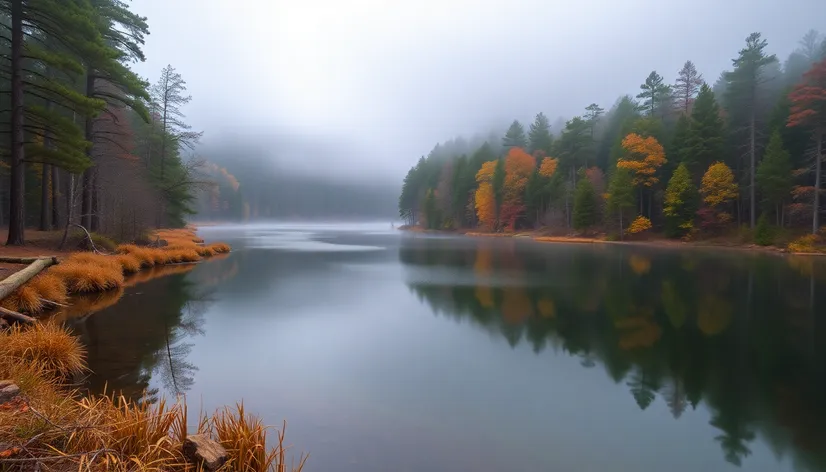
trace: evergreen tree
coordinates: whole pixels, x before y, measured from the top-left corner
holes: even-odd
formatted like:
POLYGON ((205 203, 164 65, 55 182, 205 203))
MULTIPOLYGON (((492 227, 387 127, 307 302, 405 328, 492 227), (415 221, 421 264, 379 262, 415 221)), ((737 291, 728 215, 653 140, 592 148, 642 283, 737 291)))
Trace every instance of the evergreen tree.
POLYGON ((630 124, 639 117, 636 106, 633 99, 627 95, 620 98, 609 113, 606 115, 604 128, 597 152, 596 161, 599 166, 609 170, 612 169, 621 153, 621 141, 628 133, 630 128, 630 124))
POLYGON ((494 194, 494 199, 498 213, 504 199, 505 181, 506 176, 505 161, 504 159, 497 159, 494 173, 492 177, 491 182, 494 194))
POLYGON ((694 216, 699 207, 699 194, 697 188, 692 181, 692 177, 685 163, 681 163, 677 168, 669 181, 665 194, 664 211, 666 218, 666 234, 670 237, 679 237, 689 232, 693 227, 694 216))
POLYGON ((604 109, 600 107, 594 102, 585 108, 586 110, 585 119, 589 126, 591 134, 591 139, 594 140, 595 136, 595 132, 596 126, 604 112, 604 109))
POLYGON ((762 81, 763 68, 777 61, 776 55, 766 55, 764 50, 767 45, 767 40, 761 38, 761 33, 752 33, 746 40, 746 47, 741 50, 738 57, 733 60, 734 70, 725 74, 727 83, 726 100, 727 107, 734 122, 741 124, 746 128, 748 135, 746 139, 748 154, 749 184, 750 225, 753 229, 756 222, 756 187, 755 183, 757 160, 758 133, 757 112, 758 88, 762 81))
POLYGON ((776 224, 781 226, 782 206, 783 202, 789 197, 793 184, 792 168, 789 154, 783 147, 782 139, 778 130, 772 134, 763 159, 758 167, 756 179, 762 198, 764 212, 774 211, 776 224))
POLYGON ((683 68, 679 71, 677 80, 673 88, 677 106, 681 112, 685 115, 689 114, 693 100, 695 96, 704 82, 701 74, 698 73, 693 62, 689 60, 685 62, 683 68))
POLYGON ((536 115, 535 122, 531 124, 528 136, 529 140, 528 151, 533 154, 540 150, 546 155, 550 155, 553 138, 550 133, 550 125, 546 116, 541 112, 536 115))
POLYGON ((510 126, 502 140, 503 147, 507 149, 514 147, 527 148, 527 139, 522 125, 518 120, 514 120, 510 126))
POLYGON ((574 202, 573 217, 573 225, 576 230, 583 231, 587 230, 596 223, 598 212, 597 196, 590 180, 582 175, 577 184, 574 202))
POLYGON ((674 129, 674 133, 670 148, 670 155, 669 162, 676 164, 685 163, 686 165, 693 164, 692 160, 691 145, 691 118, 686 114, 681 114, 674 129))
POLYGON ((635 191, 632 172, 625 168, 618 167, 612 173, 608 188, 608 199, 607 203, 609 213, 617 215, 619 220, 619 228, 620 238, 622 238, 624 233, 624 215, 635 208, 636 204, 635 197, 635 191))
POLYGON ((725 141, 723 120, 720 116, 720 110, 711 88, 704 84, 701 88, 692 111, 688 152, 685 155, 689 169, 696 180, 713 162, 723 161, 725 141))
POLYGON ((669 96, 671 91, 669 86, 663 83, 663 78, 653 70, 639 88, 643 91, 636 96, 644 101, 641 105, 643 109, 647 111, 650 117, 654 116, 657 109, 665 104, 665 99, 669 96))

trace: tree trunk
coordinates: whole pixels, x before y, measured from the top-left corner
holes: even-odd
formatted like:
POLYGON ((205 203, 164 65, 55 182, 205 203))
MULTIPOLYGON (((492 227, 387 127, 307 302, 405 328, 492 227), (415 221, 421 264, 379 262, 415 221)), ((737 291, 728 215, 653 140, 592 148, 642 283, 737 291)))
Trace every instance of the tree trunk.
POLYGON ((59 170, 56 166, 52 166, 52 174, 51 179, 52 187, 51 198, 52 220, 52 229, 60 228, 60 215, 58 202, 59 198, 59 190, 60 186, 59 183, 60 179, 59 170))
POLYGON ((42 164, 41 185, 41 197, 40 220, 39 229, 42 231, 49 231, 51 228, 51 211, 50 204, 51 200, 50 196, 51 180, 51 166, 47 164, 42 164))
POLYGON ((623 240, 623 226, 622 209, 620 209, 619 214, 620 235, 620 240, 623 240))
POLYGON ((98 169, 95 168, 92 176, 91 209, 91 219, 89 229, 90 231, 95 232, 100 230, 99 191, 99 185, 98 178, 99 180, 98 169))
POLYGON ((75 188, 74 184, 75 178, 74 174, 69 174, 69 178, 67 196, 67 215, 65 223, 64 230, 59 249, 63 249, 67 241, 69 228, 72 222, 73 217, 74 199, 74 192, 75 188))
POLYGON ((750 119, 750 227, 755 229, 756 204, 756 200, 755 196, 756 192, 755 181, 756 163, 755 134, 755 112, 754 105, 752 103, 750 119))
MULTIPOLYGON (((81 211, 81 225, 88 228, 92 226, 94 175, 94 165, 91 145, 86 151, 86 155, 92 163, 92 166, 85 170, 83 174, 82 198, 81 211)), ((95 81, 92 69, 87 67, 86 74, 86 96, 90 98, 94 96, 94 85, 95 81)), ((85 139, 92 144, 93 141, 93 116, 87 116, 85 122, 85 139)))
POLYGON ((819 223, 820 201, 821 177, 822 162, 823 156, 823 148, 824 132, 822 128, 818 128, 816 135, 817 144, 816 147, 815 183, 813 209, 813 225, 812 234, 817 234, 820 225, 819 223))
POLYGON ((25 196, 24 185, 25 179, 23 119, 24 121, 22 69, 22 58, 24 36, 23 27, 23 0, 11 0, 11 103, 10 156, 10 186, 9 209, 9 227, 7 245, 23 245, 25 241, 24 236, 25 214, 25 196))

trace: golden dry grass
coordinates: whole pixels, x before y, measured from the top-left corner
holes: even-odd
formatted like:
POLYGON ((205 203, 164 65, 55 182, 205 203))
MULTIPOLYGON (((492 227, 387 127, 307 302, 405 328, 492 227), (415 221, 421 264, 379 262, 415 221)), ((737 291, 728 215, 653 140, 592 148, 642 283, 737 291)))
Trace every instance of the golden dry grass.
MULTIPOLYGON (((17 290, 0 302, 0 306, 11 310, 29 314, 36 314, 53 307, 53 302, 64 305, 70 295, 102 292, 121 288, 126 284, 124 276, 135 274, 143 275, 145 269, 171 264, 185 264, 198 262, 204 258, 228 253, 230 249, 229 245, 222 243, 216 243, 206 246, 202 245, 203 240, 197 237, 193 228, 171 230, 160 230, 156 234, 167 241, 168 245, 161 247, 145 247, 129 244, 117 246, 115 255, 105 255, 89 252, 77 252, 70 255, 58 265, 52 267, 17 290)), ((146 277, 131 277, 129 285, 157 276, 146 273, 146 277)), ((191 270, 190 267, 185 269, 174 269, 166 273, 179 273, 191 270)))
MULTIPOLYGON (((7 461, 26 461, 47 463, 49 470, 110 471, 146 470, 187 471, 198 470, 193 464, 186 464, 181 445, 188 434, 189 419, 185 402, 168 403, 162 398, 157 403, 137 402, 115 395, 81 396, 78 391, 69 390, 61 380, 69 373, 84 371, 83 350, 77 340, 56 324, 46 324, 25 329, 17 328, 0 336, 0 378, 12 379, 21 389, 21 397, 0 407, 0 439, 13 454, 7 461)), ((228 462, 220 470, 229 471, 270 472, 302 471, 307 456, 301 456, 296 467, 287 466, 284 429, 276 432, 274 448, 267 445, 267 429, 260 419, 245 412, 240 402, 235 409, 226 408, 210 416, 201 415, 194 433, 205 434, 219 441, 228 450, 228 462)))
POLYGON ((0 333, 0 358, 10 358, 41 365, 48 371, 58 376, 66 376, 82 373, 85 368, 85 350, 77 338, 71 335, 56 323, 38 323, 28 329, 15 324, 10 330, 0 333))

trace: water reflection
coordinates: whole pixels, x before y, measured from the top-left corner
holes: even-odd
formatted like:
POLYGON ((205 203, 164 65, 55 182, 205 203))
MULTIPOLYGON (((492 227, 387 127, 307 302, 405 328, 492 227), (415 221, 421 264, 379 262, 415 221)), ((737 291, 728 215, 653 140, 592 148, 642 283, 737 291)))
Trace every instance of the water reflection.
POLYGON ((198 367, 189 360, 194 338, 203 335, 204 314, 212 301, 211 287, 232 277, 237 271, 237 263, 222 257, 213 257, 208 263, 159 266, 138 273, 128 279, 125 288, 96 294, 74 297, 68 306, 54 314, 54 318, 64 322, 78 334, 87 348, 90 374, 85 385, 93 392, 109 391, 150 402, 157 401, 160 391, 182 395, 192 388, 198 367), (153 379, 159 382, 161 388, 149 388, 153 379))
POLYGON ((801 468, 826 471, 826 409, 826 322, 817 312, 824 307, 823 286, 826 282, 826 263, 809 258, 746 254, 727 251, 673 251, 617 246, 578 247, 540 244, 519 240, 481 239, 472 244, 425 238, 406 238, 399 251, 409 289, 438 316, 467 320, 515 346, 528 342, 537 355, 550 348, 580 358, 585 369, 601 365, 614 382, 626 385, 631 400, 643 411, 657 401, 664 401, 676 421, 703 403, 710 409, 717 441, 726 460, 737 466, 745 464, 755 438, 764 436, 778 456, 792 453, 801 468))

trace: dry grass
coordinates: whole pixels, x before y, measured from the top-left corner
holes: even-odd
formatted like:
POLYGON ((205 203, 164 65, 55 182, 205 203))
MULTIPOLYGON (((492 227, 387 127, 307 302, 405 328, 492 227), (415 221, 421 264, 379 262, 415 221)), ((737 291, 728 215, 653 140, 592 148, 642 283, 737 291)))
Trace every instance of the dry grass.
POLYGON ((40 365, 47 371, 61 377, 82 373, 85 369, 85 350, 77 338, 71 335, 56 323, 39 323, 30 328, 24 328, 19 325, 13 326, 10 330, 0 333, 0 358, 9 358, 40 365))
MULTIPOLYGON (((17 328, 0 336, 0 378, 12 379, 21 389, 21 397, 0 407, 0 440, 13 455, 4 459, 9 465, 43 463, 48 470, 111 471, 146 470, 187 471, 198 470, 193 464, 187 464, 182 452, 182 444, 188 433, 189 420, 185 402, 168 403, 162 398, 155 404, 131 401, 121 396, 109 395, 81 396, 77 391, 69 390, 61 381, 66 375, 84 370, 83 351, 78 341, 54 323, 24 329, 17 328)), ((228 451, 228 462, 221 470, 227 471, 272 472, 301 471, 306 460, 302 454, 295 468, 287 465, 284 430, 277 431, 275 447, 267 448, 267 430, 260 419, 246 413, 241 402, 235 409, 226 408, 210 416, 201 416, 195 432, 208 435, 220 442, 228 451)))
MULTIPOLYGON (((219 243, 204 246, 191 228, 171 230, 159 230, 157 236, 166 240, 169 245, 162 247, 144 247, 130 244, 117 246, 115 255, 105 255, 89 252, 81 252, 73 253, 63 261, 21 287, 1 302, 0 306, 12 310, 29 314, 36 314, 53 307, 54 303, 65 304, 69 295, 103 292, 125 287, 124 275, 141 274, 146 269, 171 264, 185 264, 198 262, 205 257, 212 257, 230 252, 230 248, 227 244, 219 243)), ((170 272, 178 273, 188 271, 192 267, 185 269, 176 269, 170 272)), ((132 277, 129 286, 143 278, 132 277)))

